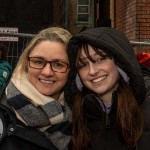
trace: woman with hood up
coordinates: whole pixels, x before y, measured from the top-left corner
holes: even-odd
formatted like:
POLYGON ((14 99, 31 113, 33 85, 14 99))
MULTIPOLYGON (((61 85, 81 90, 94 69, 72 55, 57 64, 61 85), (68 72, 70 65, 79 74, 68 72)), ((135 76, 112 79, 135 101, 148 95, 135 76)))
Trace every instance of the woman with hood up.
POLYGON ((110 27, 100 27, 98 28, 89 29, 75 35, 70 39, 68 51, 71 68, 69 79, 71 84, 69 85, 72 92, 76 91, 74 87, 72 88, 74 81, 79 90, 72 103, 73 119, 73 139, 72 141, 74 150, 138 150, 150 150, 150 119, 148 119, 150 107, 150 90, 146 92, 146 88, 149 89, 150 78, 149 74, 146 81, 144 81, 143 75, 131 44, 123 34, 115 29, 110 27))

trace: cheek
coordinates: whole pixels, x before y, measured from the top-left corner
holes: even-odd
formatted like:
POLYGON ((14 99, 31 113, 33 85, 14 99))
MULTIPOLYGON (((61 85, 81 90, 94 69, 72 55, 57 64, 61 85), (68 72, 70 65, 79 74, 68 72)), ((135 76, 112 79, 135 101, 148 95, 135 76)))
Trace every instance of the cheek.
POLYGON ((68 77, 69 73, 68 72, 66 73, 61 73, 57 75, 57 79, 62 82, 66 83, 68 81, 68 77))
POLYGON ((118 79, 119 75, 119 72, 117 66, 113 63, 111 63, 108 68, 107 68, 109 72, 112 76, 114 79, 114 80, 118 79))
POLYGON ((32 82, 33 79, 38 76, 39 72, 39 70, 34 70, 36 69, 33 70, 32 68, 28 68, 28 73, 27 71, 29 81, 32 82))
POLYGON ((86 80, 88 76, 88 73, 85 71, 78 71, 78 73, 80 77, 80 78, 84 83, 84 80, 86 80))

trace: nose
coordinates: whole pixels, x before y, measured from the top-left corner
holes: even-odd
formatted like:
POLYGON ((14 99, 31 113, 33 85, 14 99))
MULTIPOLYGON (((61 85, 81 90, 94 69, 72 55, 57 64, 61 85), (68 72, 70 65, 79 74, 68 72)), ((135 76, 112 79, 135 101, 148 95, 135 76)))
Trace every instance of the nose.
POLYGON ((53 71, 50 63, 47 63, 43 69, 42 70, 42 74, 46 76, 52 76, 54 72, 53 71))
POLYGON ((98 72, 98 67, 97 69, 96 64, 91 62, 89 65, 89 75, 91 75, 92 76, 97 74, 98 72))

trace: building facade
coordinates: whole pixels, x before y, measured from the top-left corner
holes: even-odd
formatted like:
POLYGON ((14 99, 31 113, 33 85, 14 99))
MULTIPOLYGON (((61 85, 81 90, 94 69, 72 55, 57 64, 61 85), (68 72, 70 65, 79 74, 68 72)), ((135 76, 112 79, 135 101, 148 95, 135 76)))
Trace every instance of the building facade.
POLYGON ((149 44, 141 44, 141 46, 138 42, 146 42, 150 43, 150 27, 149 29, 150 23, 150 0, 70 0, 69 3, 69 12, 68 27, 73 33, 78 32, 84 27, 86 26, 88 28, 102 26, 110 26, 115 28, 119 30, 125 34, 128 38, 131 41, 136 42, 138 43, 133 45, 135 50, 135 53, 142 51, 150 52, 150 48, 149 44), (81 11, 85 11, 82 13, 86 13, 87 9, 84 9, 84 5, 87 3, 89 5, 88 9, 89 15, 89 21, 84 24, 79 23, 77 18, 78 16, 78 7, 81 7, 81 11))
POLYGON ((25 36, 18 37, 18 41, 12 42, 11 40, 9 41, 1 40, 2 33, 4 28, 16 29, 18 33, 36 34, 40 30, 46 28, 50 26, 58 26, 63 27, 70 31, 73 34, 77 33, 86 29, 95 27, 106 26, 114 27, 122 32, 127 36, 130 41, 137 42, 149 42, 148 45, 139 44, 133 44, 135 53, 142 51, 150 52, 150 45, 149 47, 150 39, 150 0, 43 0, 14 0, 16 1, 8 0, 1 0, 0 3, 0 42, 4 42, 9 47, 8 56, 8 60, 14 65, 21 52, 28 42, 29 42, 31 38, 30 36, 28 40, 25 36))

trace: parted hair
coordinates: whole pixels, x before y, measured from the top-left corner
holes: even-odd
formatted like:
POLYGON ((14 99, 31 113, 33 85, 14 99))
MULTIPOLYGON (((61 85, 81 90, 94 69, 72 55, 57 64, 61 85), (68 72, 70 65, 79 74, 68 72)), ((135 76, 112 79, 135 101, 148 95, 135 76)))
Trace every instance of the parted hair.
POLYGON ((65 29, 60 27, 50 27, 42 30, 34 36, 30 42, 27 46, 23 51, 20 57, 16 67, 14 71, 18 69, 18 67, 20 67, 20 71, 23 72, 25 72, 27 67, 27 60, 29 55, 32 51, 35 46, 41 42, 46 40, 59 42, 64 44, 66 47, 67 50, 67 47, 69 40, 71 37, 71 33, 65 29))

